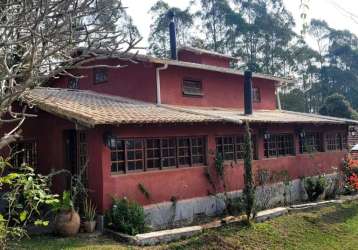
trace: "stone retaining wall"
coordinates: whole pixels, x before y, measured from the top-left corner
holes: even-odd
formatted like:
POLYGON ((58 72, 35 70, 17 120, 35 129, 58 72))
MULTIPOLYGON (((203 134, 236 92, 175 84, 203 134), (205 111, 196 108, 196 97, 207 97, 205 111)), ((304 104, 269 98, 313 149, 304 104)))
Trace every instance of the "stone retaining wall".
MULTIPOLYGON (((146 206, 144 207, 147 218, 147 223, 156 230, 174 227, 189 225, 197 218, 208 216, 216 216, 222 214, 225 208, 225 198, 224 194, 218 194, 214 196, 209 196, 183 200, 175 202, 167 202, 146 206)), ((258 208, 265 209, 280 205, 289 205, 306 200, 306 194, 301 179, 295 179, 286 184, 282 182, 276 183, 275 184, 257 187, 256 192, 256 200, 258 208)), ((338 174, 331 174, 325 176, 329 184, 327 188, 327 193, 331 189, 331 185, 338 174)), ((226 195, 231 198, 242 197, 242 190, 237 191, 230 192, 226 195)))

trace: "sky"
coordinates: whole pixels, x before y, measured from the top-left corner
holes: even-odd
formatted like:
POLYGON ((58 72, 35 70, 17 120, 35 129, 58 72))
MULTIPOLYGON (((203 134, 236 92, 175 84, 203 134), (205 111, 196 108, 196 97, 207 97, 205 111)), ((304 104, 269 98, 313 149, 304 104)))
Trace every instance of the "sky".
MULTIPOLYGON (((339 29, 347 29, 358 35, 358 0, 309 0, 309 7, 307 20, 309 21, 312 18, 325 20, 332 28, 339 29)), ((139 31, 143 38, 139 46, 143 47, 147 47, 148 43, 147 39, 150 33, 151 16, 148 14, 149 8, 158 0, 122 0, 123 5, 128 8, 127 9, 128 14, 133 18, 134 24, 138 27, 139 31)), ((301 0, 283 0, 286 7, 291 13, 295 19, 296 23, 296 30, 298 34, 302 26, 302 22, 300 16, 301 11, 300 8, 300 4, 301 0)), ((171 6, 182 8, 187 7, 190 0, 164 0, 171 6)), ((307 38, 307 42, 314 48, 313 42, 307 38)))

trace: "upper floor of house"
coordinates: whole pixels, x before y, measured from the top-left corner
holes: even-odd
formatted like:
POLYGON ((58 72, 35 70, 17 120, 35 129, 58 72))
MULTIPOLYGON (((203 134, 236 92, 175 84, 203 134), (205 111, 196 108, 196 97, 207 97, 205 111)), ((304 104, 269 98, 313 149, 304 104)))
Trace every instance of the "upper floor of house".
MULTIPOLYGON (((51 87, 90 90, 101 93, 125 97, 155 103, 188 106, 232 108, 244 109, 244 72, 229 67, 235 58, 205 50, 187 47, 183 47, 178 50, 177 59, 161 59, 148 56, 137 55, 128 60, 110 57, 101 57, 76 69, 70 70, 71 74, 80 77, 76 78, 65 76, 52 80, 49 84, 51 87)), ((252 84, 253 110, 263 109, 270 110, 277 109, 276 87, 286 79, 266 75, 253 73, 252 84)))

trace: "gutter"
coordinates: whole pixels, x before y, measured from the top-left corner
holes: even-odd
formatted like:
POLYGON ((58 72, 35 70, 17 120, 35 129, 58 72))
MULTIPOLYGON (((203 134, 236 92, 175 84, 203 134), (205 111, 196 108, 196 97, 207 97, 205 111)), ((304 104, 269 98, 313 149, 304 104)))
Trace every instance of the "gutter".
POLYGON ((157 67, 156 70, 156 90, 157 104, 161 104, 161 90, 160 75, 160 71, 163 70, 167 69, 168 68, 168 64, 166 63, 161 67, 157 67))

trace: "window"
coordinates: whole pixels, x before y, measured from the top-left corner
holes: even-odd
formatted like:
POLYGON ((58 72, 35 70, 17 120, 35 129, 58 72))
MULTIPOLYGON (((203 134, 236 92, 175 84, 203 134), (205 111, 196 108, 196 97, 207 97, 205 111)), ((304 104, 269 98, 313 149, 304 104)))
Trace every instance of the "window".
POLYGON ((347 137, 345 134, 341 133, 328 133, 330 134, 326 134, 326 147, 328 151, 332 151, 348 149, 347 141, 347 137))
MULTIPOLYGON (((244 138, 243 134, 238 136, 227 136, 217 137, 216 140, 216 147, 217 153, 221 153, 223 157, 224 160, 239 160, 244 158, 245 151, 244 150, 244 138)), ((252 136, 253 158, 257 160, 256 144, 256 140, 255 136, 252 136)))
POLYGON ((252 95, 254 104, 255 103, 259 103, 261 102, 261 98, 260 89, 258 88, 253 87, 252 90, 252 95))
POLYGON ((21 166, 23 164, 27 164, 34 168, 38 167, 37 166, 37 145, 36 141, 23 141, 13 145, 12 149, 12 153, 14 156, 12 160, 12 164, 17 167, 21 166))
POLYGON ((79 89, 79 80, 81 79, 77 78, 70 77, 68 80, 68 88, 71 89, 79 89))
POLYGON ((306 133, 302 136, 301 136, 299 141, 300 147, 300 153, 323 152, 322 140, 322 136, 321 133, 317 132, 310 133, 306 133))
POLYGON ((183 94, 185 95, 200 96, 204 95, 202 93, 202 82, 199 80, 191 80, 185 79, 184 81, 183 79, 183 84, 182 89, 183 87, 183 94))
POLYGON ((290 155, 295 155, 295 149, 294 144, 293 135, 289 134, 267 134, 265 135, 264 144, 264 149, 265 157, 269 158, 270 157, 276 157, 290 155))
POLYGON ((142 170, 144 167, 144 150, 143 141, 139 139, 132 139, 130 140, 126 140, 126 153, 127 157, 126 162, 128 171, 142 170))
POLYGON ((206 142, 204 137, 171 137, 167 138, 130 139, 122 140, 124 139, 116 139, 115 147, 111 149, 111 172, 120 172, 124 173, 132 171, 142 171, 156 169, 164 169, 174 167, 185 166, 183 165, 191 166, 197 164, 205 164, 206 158, 206 150, 205 152, 206 142))
POLYGON ((94 82, 95 84, 99 84, 102 83, 107 82, 108 78, 107 73, 107 69, 101 68, 95 68, 94 71, 94 82))

